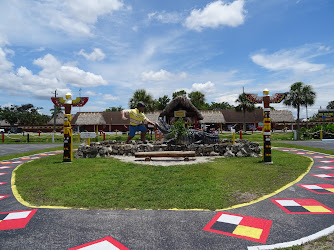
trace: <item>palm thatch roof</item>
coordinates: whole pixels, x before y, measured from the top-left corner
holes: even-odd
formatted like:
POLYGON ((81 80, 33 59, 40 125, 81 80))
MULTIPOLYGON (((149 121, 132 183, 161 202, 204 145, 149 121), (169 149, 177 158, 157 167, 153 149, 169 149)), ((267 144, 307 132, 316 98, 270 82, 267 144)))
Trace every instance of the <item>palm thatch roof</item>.
POLYGON ((160 116, 174 117, 174 111, 183 110, 184 110, 188 113, 193 114, 193 116, 197 116, 198 121, 199 120, 203 120, 204 117, 203 116, 197 108, 192 104, 190 100, 183 96, 179 96, 175 98, 165 107, 165 109, 161 112, 160 116))
MULTIPOLYGON (((63 125, 64 123, 64 114, 62 113, 58 113, 56 117, 56 125, 63 125)), ((54 123, 54 118, 52 118, 48 121, 47 125, 53 125, 54 123)))
MULTIPOLYGON (((122 115, 120 111, 109 111, 107 112, 102 112, 102 114, 107 124, 116 125, 129 125, 129 119, 125 120, 122 119, 122 115)), ((129 118, 128 115, 127 117, 129 118)))
POLYGON ((275 123, 281 122, 279 123, 288 122, 295 122, 295 119, 291 111, 287 110, 274 110, 270 112, 271 121, 275 123))
POLYGON ((78 112, 74 118, 72 119, 72 123, 79 126, 88 125, 106 125, 106 122, 103 116, 102 112, 78 112))
MULTIPOLYGON (((228 110, 223 110, 221 111, 225 119, 226 123, 243 123, 243 113, 241 112, 237 112, 236 110, 230 109, 228 110)), ((256 109, 252 112, 245 112, 245 119, 246 123, 256 123, 263 122, 263 109, 256 109)))
POLYGON ((145 115, 149 121, 150 120, 152 122, 157 123, 158 121, 159 116, 160 118, 161 111, 155 111, 153 112, 145 113, 145 115))
POLYGON ((226 123, 224 116, 220 110, 202 110, 200 111, 204 118, 201 122, 201 123, 206 124, 222 124, 226 123))

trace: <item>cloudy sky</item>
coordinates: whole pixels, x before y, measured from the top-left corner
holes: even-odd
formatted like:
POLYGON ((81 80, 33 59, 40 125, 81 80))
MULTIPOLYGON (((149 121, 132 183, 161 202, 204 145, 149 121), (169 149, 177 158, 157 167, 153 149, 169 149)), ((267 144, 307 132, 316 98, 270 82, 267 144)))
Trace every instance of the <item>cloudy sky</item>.
MULTIPOLYGON (((60 97, 70 90, 76 96, 88 96, 90 101, 80 111, 101 111, 111 106, 122 106, 127 108, 129 99, 135 90, 144 88, 156 98, 183 89, 189 92, 196 90, 205 93, 208 102, 219 102, 226 101, 232 104, 245 87, 245 92, 261 94, 264 88, 268 88, 271 93, 288 91, 291 84, 297 81, 312 85, 317 93, 316 104, 309 110, 312 115, 320 106, 325 107, 329 101, 334 100, 334 0, 223 0, 219 1, 201 0, 172 0, 166 1, 148 0, 12 0, 0 2, 0 106, 29 103, 45 108, 41 112, 48 114, 52 105, 50 98, 56 88, 60 97)), ((283 105, 275 104, 276 109, 289 109, 283 105)))

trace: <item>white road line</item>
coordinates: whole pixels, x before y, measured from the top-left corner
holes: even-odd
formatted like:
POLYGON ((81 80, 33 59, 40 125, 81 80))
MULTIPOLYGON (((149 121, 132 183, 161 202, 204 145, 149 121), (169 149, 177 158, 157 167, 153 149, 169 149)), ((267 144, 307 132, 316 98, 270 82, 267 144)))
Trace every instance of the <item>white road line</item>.
POLYGON ((320 231, 316 233, 302 238, 294 241, 287 242, 270 245, 250 246, 249 245, 248 250, 263 250, 268 249, 285 248, 303 244, 317 239, 330 234, 334 232, 334 225, 332 226, 327 228, 320 231))

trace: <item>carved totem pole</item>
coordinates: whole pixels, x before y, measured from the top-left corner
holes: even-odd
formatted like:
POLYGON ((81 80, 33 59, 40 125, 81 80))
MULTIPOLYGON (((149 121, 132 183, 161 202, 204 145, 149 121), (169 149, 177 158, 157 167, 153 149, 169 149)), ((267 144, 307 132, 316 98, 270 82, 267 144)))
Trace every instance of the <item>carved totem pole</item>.
POLYGON ((73 158, 73 153, 72 149, 73 145, 73 130, 71 126, 71 107, 81 107, 85 105, 88 101, 88 97, 78 97, 74 100, 72 100, 72 95, 71 93, 67 93, 65 99, 61 97, 51 97, 52 102, 58 107, 65 107, 64 128, 64 145, 63 162, 72 162, 73 158))
POLYGON ((285 93, 276 93, 271 96, 269 96, 269 91, 270 90, 266 89, 263 92, 263 96, 259 96, 255 94, 246 94, 247 99, 252 103, 257 104, 264 102, 263 103, 264 107, 264 111, 263 118, 264 116, 263 125, 263 149, 264 147, 263 156, 263 161, 266 163, 272 163, 271 152, 271 129, 270 108, 270 103, 280 103, 285 97, 285 93))

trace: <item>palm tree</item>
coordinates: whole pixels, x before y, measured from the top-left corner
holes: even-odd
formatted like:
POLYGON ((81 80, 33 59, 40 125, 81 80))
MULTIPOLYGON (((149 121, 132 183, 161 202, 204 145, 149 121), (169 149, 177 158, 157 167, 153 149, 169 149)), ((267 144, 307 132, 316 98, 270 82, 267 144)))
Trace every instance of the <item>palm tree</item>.
POLYGON ((302 82, 296 82, 290 86, 290 91, 286 93, 286 96, 284 100, 284 104, 288 106, 291 106, 297 109, 297 140, 300 140, 300 108, 303 104, 304 105, 305 100, 303 96, 303 91, 304 83, 302 82))
POLYGON ((55 115, 57 118, 57 114, 62 113, 63 114, 64 113, 61 107, 54 106, 54 108, 49 110, 51 111, 51 118, 54 118, 55 115))
POLYGON ((129 100, 129 104, 130 108, 136 108, 138 102, 142 102, 145 103, 146 107, 146 111, 151 112, 153 112, 156 108, 156 102, 153 98, 152 95, 147 93, 146 90, 142 89, 141 89, 134 91, 133 97, 129 100))
POLYGON ((162 110, 167 106, 170 101, 170 97, 169 99, 168 95, 164 95, 163 97, 159 97, 157 101, 157 108, 158 110, 162 110))
POLYGON ((334 109, 334 101, 330 101, 327 106, 326 108, 329 109, 334 109))
POLYGON ((308 106, 312 106, 314 104, 316 96, 316 94, 313 90, 312 86, 310 85, 305 85, 302 89, 302 93, 304 100, 303 106, 304 105, 306 109, 306 125, 308 129, 308 106))
POLYGON ((198 91, 194 91, 190 93, 189 92, 188 96, 193 105, 198 109, 202 109, 201 108, 205 103, 205 95, 202 93, 198 91))
POLYGON ((241 103, 239 105, 235 107, 235 110, 238 112, 243 112, 243 131, 246 131, 246 120, 245 115, 246 117, 246 111, 250 112, 254 111, 255 107, 255 105, 248 100, 244 91, 243 93, 239 95, 238 100, 237 98, 236 102, 241 103))

